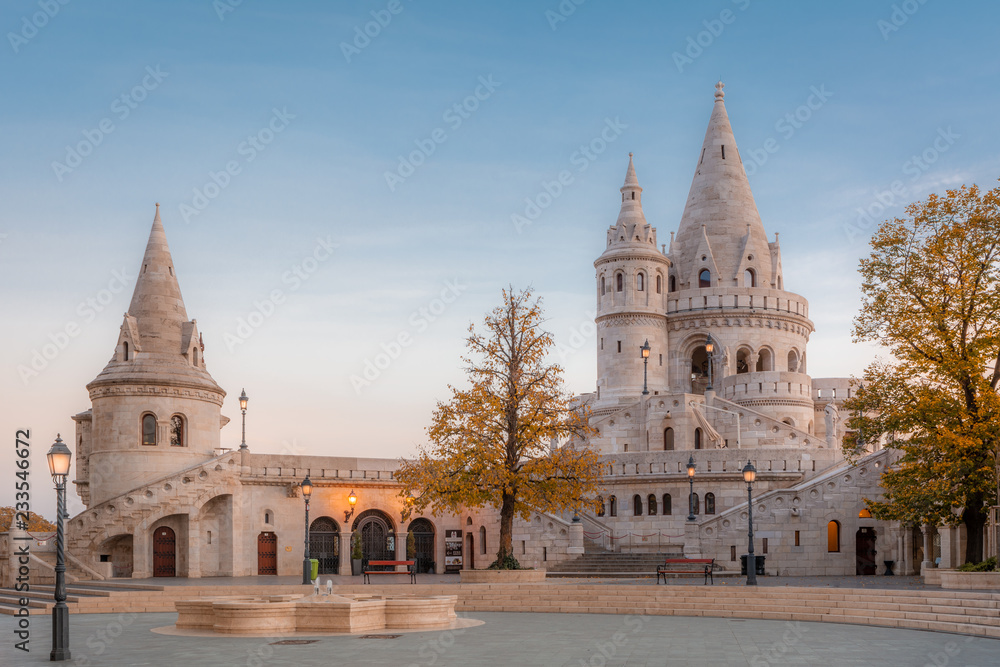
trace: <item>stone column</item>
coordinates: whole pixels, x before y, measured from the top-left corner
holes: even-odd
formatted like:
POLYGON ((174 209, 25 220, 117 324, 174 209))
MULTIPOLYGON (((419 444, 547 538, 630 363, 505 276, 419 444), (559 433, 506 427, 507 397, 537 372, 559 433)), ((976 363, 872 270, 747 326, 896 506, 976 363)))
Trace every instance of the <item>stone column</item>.
POLYGON ((920 569, 921 574, 934 566, 932 555, 933 546, 932 543, 932 528, 929 523, 922 526, 923 538, 924 559, 921 564, 920 569))
POLYGON ((351 532, 341 532, 339 536, 340 541, 339 558, 339 567, 338 571, 340 575, 351 575, 351 532))
POLYGON ((152 573, 151 533, 146 522, 142 522, 135 530, 133 537, 133 578, 137 579, 150 577, 152 573))
POLYGON ((574 555, 581 555, 585 553, 584 542, 584 529, 582 521, 571 523, 568 531, 569 541, 569 545, 567 548, 567 554, 574 555))
POLYGON ((942 526, 937 528, 940 536, 941 548, 941 559, 939 567, 943 569, 951 569, 957 567, 955 555, 955 549, 958 536, 955 527, 951 526, 942 526))
POLYGON ((186 538, 187 546, 187 566, 185 575, 189 578, 201 578, 200 549, 201 544, 200 535, 200 520, 189 515, 187 523, 187 534, 186 538))
POLYGON ((395 542, 395 560, 407 560, 406 553, 406 546, 407 532, 395 532, 396 539, 395 542))

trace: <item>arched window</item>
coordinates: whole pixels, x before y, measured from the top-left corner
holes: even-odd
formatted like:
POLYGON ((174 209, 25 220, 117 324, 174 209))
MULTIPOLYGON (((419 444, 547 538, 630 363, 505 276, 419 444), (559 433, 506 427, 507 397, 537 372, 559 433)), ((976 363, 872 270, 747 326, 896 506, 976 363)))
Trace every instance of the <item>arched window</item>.
POLYGON ((742 348, 737 351, 736 370, 737 374, 747 373, 750 372, 750 349, 742 348))
POLYGON ((620 292, 623 291, 623 274, 619 273, 616 276, 616 291, 620 292))
POLYGON ((156 439, 156 417, 152 414, 145 414, 142 418, 142 444, 145 445, 154 446, 157 444, 156 439))
POLYGON ((616 496, 612 495, 609 499, 609 514, 612 518, 617 516, 617 501, 616 496))
POLYGON ((798 356, 795 350, 788 351, 787 359, 788 371, 791 372, 798 372, 798 356))
POLYGON ((129 361, 129 345, 128 341, 124 341, 123 344, 123 360, 125 361, 129 361))
POLYGON ((859 512, 859 518, 872 518, 872 515, 870 511, 866 508, 862 508, 859 512))
POLYGON ((598 517, 602 517, 605 516, 605 507, 604 500, 603 496, 598 496, 597 499, 598 503, 597 514, 598 517))
POLYGON ((663 494, 662 501, 662 515, 672 515, 672 500, 670 494, 663 494))
POLYGON ((656 293, 658 294, 662 293, 662 276, 657 274, 656 279, 656 293))
POLYGON ((839 522, 835 520, 831 520, 828 524, 827 528, 828 532, 828 553, 835 553, 840 552, 840 526, 839 522))
POLYGON ((601 294, 604 295, 606 294, 606 281, 604 276, 602 276, 600 282, 601 290, 601 294))
POLYGON ((633 498, 633 510, 634 516, 643 516, 642 499, 640 495, 636 494, 633 498))
POLYGON ((716 512, 715 502, 715 498, 714 493, 708 492, 705 496, 705 515, 714 515, 716 512))
POLYGON ((711 272, 707 269, 703 269, 699 274, 699 288, 706 288, 711 287, 711 272))
POLYGON ((636 278, 637 280, 637 291, 644 291, 644 273, 638 273, 636 278))
POLYGON ((673 429, 668 427, 664 431, 664 451, 672 451, 674 448, 674 433, 673 429))
POLYGON ((772 355, 769 349, 763 347, 758 354, 758 359, 756 367, 756 371, 769 371, 774 370, 772 355))
POLYGON ((700 427, 695 429, 694 438, 694 447, 697 451, 697 449, 702 449, 702 430, 700 427))
POLYGON ((700 514, 700 506, 699 495, 696 493, 692 493, 692 500, 693 514, 700 514))
POLYGON ((479 531, 480 549, 480 554, 487 554, 486 537, 486 531, 485 527, 480 527, 479 531))
POLYGON ((650 516, 655 516, 657 513, 657 499, 655 494, 649 494, 647 500, 647 514, 650 516))
POLYGON ((181 447, 185 446, 184 420, 182 416, 178 415, 171 416, 170 433, 170 442, 171 446, 176 446, 181 447))
POLYGON ((669 292, 675 292, 676 290, 676 277, 672 275, 669 277, 669 281, 668 286, 669 292))
POLYGON ((754 270, 747 268, 744 273, 744 287, 756 287, 756 278, 754 270))

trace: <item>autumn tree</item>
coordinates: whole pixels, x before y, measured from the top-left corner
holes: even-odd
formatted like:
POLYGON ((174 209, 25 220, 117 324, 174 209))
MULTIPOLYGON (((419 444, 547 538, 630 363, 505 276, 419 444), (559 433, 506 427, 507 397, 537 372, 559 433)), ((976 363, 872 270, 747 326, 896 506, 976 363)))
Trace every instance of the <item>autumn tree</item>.
POLYGON ((975 186, 962 188, 909 205, 906 217, 885 221, 872 240, 871 256, 861 261, 863 304, 854 324, 854 340, 878 342, 887 348, 892 358, 875 362, 865 370, 863 387, 846 406, 865 415, 848 422, 862 437, 845 439, 846 454, 857 455, 862 443, 887 435, 902 457, 883 474, 884 499, 867 503, 876 518, 939 525, 965 524, 967 532, 966 562, 979 562, 983 554, 984 525, 997 493, 997 456, 1000 445, 1000 406, 997 394, 1000 366, 1000 187, 983 193, 975 186))
POLYGON ((541 328, 543 315, 540 299, 533 299, 530 288, 516 294, 512 288, 502 291, 503 303, 486 316, 481 330, 470 324, 466 355, 462 360, 470 384, 466 389, 449 386, 451 399, 438 403, 427 431, 429 442, 414 460, 403 460, 397 475, 414 510, 475 508, 489 506, 500 510, 500 537, 496 560, 491 567, 501 569, 519 568, 512 549, 512 528, 515 515, 527 520, 533 511, 560 512, 593 503, 599 478, 598 457, 590 448, 549 447, 553 440, 591 435, 586 412, 572 408, 570 395, 564 391, 561 367, 546 362, 554 339, 541 328))
MULTIPOLYGON (((28 520, 24 528, 29 531, 42 532, 56 531, 56 526, 41 516, 29 511, 27 516, 28 520)), ((14 507, 6 506, 0 508, 0 532, 4 532, 10 530, 12 523, 17 512, 14 507)))

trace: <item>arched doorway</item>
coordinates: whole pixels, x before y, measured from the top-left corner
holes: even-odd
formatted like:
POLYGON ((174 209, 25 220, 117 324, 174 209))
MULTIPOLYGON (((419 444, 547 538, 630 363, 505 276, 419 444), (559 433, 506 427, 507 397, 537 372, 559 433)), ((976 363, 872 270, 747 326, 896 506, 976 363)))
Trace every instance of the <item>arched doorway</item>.
POLYGON ((466 569, 475 569, 475 563, 474 538, 471 532, 466 534, 466 569))
POLYGON ((353 531, 360 531, 362 551, 362 566, 366 568, 370 560, 395 560, 396 554, 394 527, 391 519, 385 513, 378 510, 367 510, 360 514, 353 524, 353 531))
POLYGON ((155 529, 153 539, 153 577, 176 577, 176 536, 174 530, 164 525, 155 529))
POLYGON ((112 578, 131 578, 133 573, 133 536, 129 534, 114 536, 103 542, 100 548, 102 560, 106 554, 112 565, 112 578))
POLYGON ((876 532, 873 527, 860 527, 856 534, 856 575, 874 575, 877 571, 875 542, 877 538, 876 532))
POLYGON ((419 518, 410 523, 408 530, 414 537, 414 552, 415 568, 418 573, 426 573, 435 571, 434 540, 435 536, 433 524, 425 518, 419 518))
POLYGON ((309 545, 309 556, 318 560, 318 574, 339 574, 339 556, 340 534, 339 527, 334 519, 324 516, 316 519, 310 524, 309 545))
POLYGON ((272 532, 261 532, 258 536, 257 544, 258 558, 258 575, 277 575, 277 543, 276 534, 272 532))

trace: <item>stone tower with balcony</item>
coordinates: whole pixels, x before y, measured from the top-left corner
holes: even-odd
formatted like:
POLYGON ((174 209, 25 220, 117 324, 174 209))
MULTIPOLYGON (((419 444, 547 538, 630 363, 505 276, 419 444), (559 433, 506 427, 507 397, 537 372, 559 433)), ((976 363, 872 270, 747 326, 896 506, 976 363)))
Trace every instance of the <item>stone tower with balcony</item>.
POLYGON ((666 314, 670 333, 670 387, 675 391, 704 394, 712 380, 712 389, 722 398, 757 410, 804 431, 812 432, 814 409, 810 377, 806 373, 806 346, 813 327, 805 298, 784 290, 780 249, 776 234, 774 242, 768 242, 745 172, 725 107, 722 82, 716 85, 714 106, 698 160, 679 228, 667 255, 670 261, 666 314), (710 334, 714 342, 711 367, 705 345, 710 334))
POLYGON ((129 308, 124 316, 112 358, 94 380, 87 385, 93 408, 76 415, 76 488, 85 506, 95 505, 164 476, 215 457, 220 446, 220 428, 229 420, 220 414, 225 392, 207 371, 196 321, 188 319, 157 204, 156 212, 129 308))

